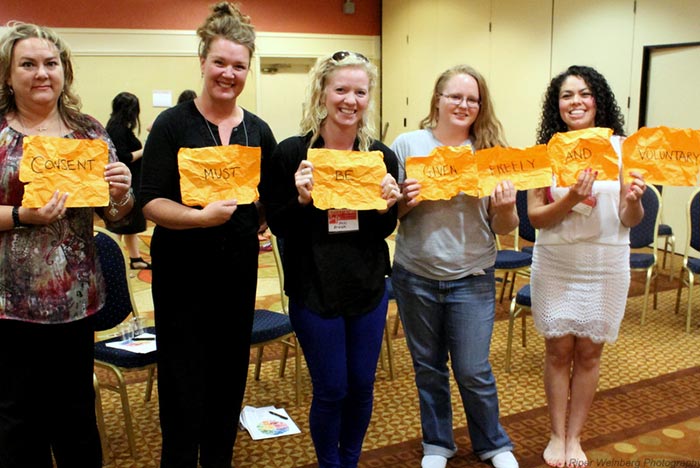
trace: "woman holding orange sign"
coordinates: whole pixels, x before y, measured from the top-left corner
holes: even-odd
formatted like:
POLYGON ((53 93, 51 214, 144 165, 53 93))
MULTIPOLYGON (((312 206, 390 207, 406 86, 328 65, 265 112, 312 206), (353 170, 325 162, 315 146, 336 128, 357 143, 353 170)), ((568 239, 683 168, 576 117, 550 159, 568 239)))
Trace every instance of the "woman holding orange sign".
MULTIPOLYGON (((536 328, 544 335, 546 348, 544 378, 551 425, 550 440, 543 454, 546 464, 555 467, 582 467, 588 463, 580 442, 581 432, 594 396, 599 377, 600 361, 604 343, 615 342, 624 312, 630 280, 629 265, 629 228, 640 222, 644 213, 641 199, 646 186, 639 174, 631 171, 632 183, 623 183, 621 173, 619 180, 596 180, 598 172, 586 169, 580 172, 573 186, 530 190, 528 194, 528 215, 533 226, 539 230, 533 257, 531 284, 532 290, 532 310, 536 328)), ((614 135, 610 140, 618 155, 623 133, 623 117, 608 84, 602 75, 590 67, 572 66, 552 80, 546 92, 538 134, 538 143, 548 143, 556 133, 602 127, 611 128, 614 135)))
POLYGON ((495 468, 517 468, 518 464, 512 453, 513 445, 500 423, 496 384, 489 360, 490 345, 495 315, 495 289, 494 266, 496 251, 494 233, 506 234, 514 230, 519 221, 515 207, 515 189, 510 181, 500 181, 491 195, 482 198, 461 192, 449 199, 420 201, 421 182, 405 175, 405 160, 410 157, 422 157, 441 147, 470 147, 475 150, 505 145, 502 127, 495 114, 486 82, 477 71, 465 64, 445 70, 438 78, 433 89, 429 115, 421 122, 421 129, 400 135, 391 145, 403 165, 400 170, 404 196, 399 205, 400 224, 396 242, 392 282, 400 315, 413 361, 419 397, 423 440, 422 468, 444 468, 457 449, 454 438, 448 362, 450 360, 466 414, 473 451, 482 461, 490 461, 495 468))
POLYGON ((73 88, 73 67, 68 46, 51 28, 11 21, 0 39, 0 220, 0 415, 0 464, 3 468, 52 467, 54 457, 57 467, 102 467, 101 449, 95 414, 95 397, 93 385, 94 344, 94 326, 90 317, 104 305, 106 293, 94 243, 93 224, 95 213, 112 222, 125 219, 133 207, 130 170, 120 161, 106 131, 94 118, 80 112, 80 102, 73 88), (76 185, 72 194, 55 191, 44 205, 36 209, 21 205, 28 188, 19 179, 19 167, 30 141, 44 141, 58 153, 78 142, 87 146, 109 148, 109 163, 105 166, 104 179, 109 185, 109 206, 97 208, 66 206, 80 197, 81 187, 76 185))
POLYGON ((389 251, 385 239, 394 231, 397 220, 396 201, 400 194, 396 180, 398 165, 394 152, 374 138, 372 94, 377 83, 377 68, 364 56, 356 52, 341 51, 319 59, 310 72, 310 81, 301 124, 301 135, 281 141, 270 161, 263 161, 263 179, 261 185, 261 199, 266 208, 268 222, 273 233, 282 238, 285 275, 285 290, 290 299, 290 319, 305 355, 313 385, 313 400, 310 412, 310 428, 320 468, 357 467, 364 437, 372 414, 374 378, 386 319, 388 300, 384 281, 390 267, 389 251), (366 181, 376 185, 376 193, 370 194, 384 203, 381 209, 322 209, 321 167, 315 168, 308 158, 325 150, 326 158, 319 159, 319 163, 344 151, 355 167, 341 172, 341 178, 346 178, 368 159, 370 152, 380 152, 381 180, 366 181))

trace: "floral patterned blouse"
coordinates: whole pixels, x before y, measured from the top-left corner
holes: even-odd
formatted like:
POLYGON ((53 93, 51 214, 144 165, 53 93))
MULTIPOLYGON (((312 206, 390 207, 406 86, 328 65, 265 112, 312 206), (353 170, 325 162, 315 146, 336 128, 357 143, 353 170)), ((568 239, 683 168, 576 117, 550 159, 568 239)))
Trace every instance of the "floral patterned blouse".
MULTIPOLYGON (((0 231, 0 319, 7 319, 46 324, 66 323, 87 317, 101 308, 105 300, 104 282, 97 259, 93 235, 93 218, 96 210, 101 215, 102 208, 69 208, 64 218, 43 226, 33 226, 0 231)), ((3 115, 0 119, 0 205, 21 205, 24 190, 23 183, 19 181, 19 169, 22 156, 24 135, 9 126, 3 115)), ((101 139, 108 142, 110 150, 109 161, 117 161, 116 153, 107 133, 98 122, 94 120, 95 128, 85 131, 73 131, 65 138, 88 139, 101 139)))

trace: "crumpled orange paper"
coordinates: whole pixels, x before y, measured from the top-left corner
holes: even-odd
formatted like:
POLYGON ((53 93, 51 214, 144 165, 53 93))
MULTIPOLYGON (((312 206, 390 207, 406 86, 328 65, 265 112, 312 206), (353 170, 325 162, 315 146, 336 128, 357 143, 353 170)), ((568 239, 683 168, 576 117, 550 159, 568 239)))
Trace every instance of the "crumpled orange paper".
POLYGON ((619 176, 618 156, 609 140, 613 133, 612 129, 595 127, 555 134, 550 140, 547 147, 553 172, 557 178, 557 185, 561 187, 568 187, 576 184, 578 172, 588 168, 598 172, 597 180, 617 180, 619 176))
POLYGON ((66 203, 66 207, 93 207, 106 206, 109 202, 109 184, 104 179, 105 167, 109 159, 109 146, 104 140, 77 139, 43 136, 26 136, 23 141, 23 156, 20 164, 19 179, 25 183, 22 205, 29 208, 39 208, 45 206, 55 192, 69 193, 66 203))
POLYGON ((678 129, 661 126, 653 128, 643 127, 626 139, 623 143, 623 164, 625 177, 629 179, 629 170, 635 170, 640 172, 646 183, 674 186, 694 186, 698 184, 698 175, 700 171, 700 131, 691 129, 678 129))
POLYGON ((322 148, 312 148, 307 151, 307 158, 314 166, 313 179, 313 202, 315 207, 322 209, 383 210, 387 209, 387 202, 381 196, 381 183, 387 172, 382 151, 373 151, 367 152, 344 150, 337 150, 322 148))
POLYGON ((517 190, 526 190, 535 188, 552 186, 552 169, 545 143, 524 149, 514 148, 506 148, 498 146, 477 151, 476 156, 479 179, 480 196, 490 196, 499 182, 503 180, 510 180, 517 190))
POLYGON ((236 199, 239 204, 250 204, 259 198, 257 187, 260 181, 261 149, 257 147, 250 147, 238 145, 229 145, 198 148, 181 148, 178 153, 178 159, 182 204, 189 206, 205 206, 213 201, 236 199))
POLYGON ((468 195, 479 196, 476 160, 475 156, 470 146, 443 146, 434 148, 428 156, 406 158, 406 177, 417 179, 421 187, 417 200, 448 200, 462 192, 468 195))

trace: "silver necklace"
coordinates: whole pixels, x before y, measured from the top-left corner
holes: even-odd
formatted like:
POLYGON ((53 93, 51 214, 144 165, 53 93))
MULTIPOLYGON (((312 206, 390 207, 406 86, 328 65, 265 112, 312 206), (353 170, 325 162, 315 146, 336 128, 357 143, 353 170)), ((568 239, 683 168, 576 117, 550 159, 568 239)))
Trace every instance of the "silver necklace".
MULTIPOLYGON (((202 115, 203 118, 216 147, 217 146, 221 144, 217 141, 215 137, 211 127, 207 119, 202 115)), ((249 146, 249 142, 248 137, 247 130, 244 118, 243 117, 242 122, 242 123, 244 131, 245 141, 245 146, 249 146)), ((222 143, 221 143, 222 146, 224 144, 222 143)))
MULTIPOLYGON (((17 112, 16 115, 19 122, 22 128, 23 133, 26 135, 30 135, 29 129, 24 122, 23 118, 19 112, 17 112)), ((42 133, 48 130, 49 126, 48 125, 40 125, 45 122, 43 121, 38 125, 32 128, 39 133, 42 133)), ((57 118, 59 131, 59 135, 62 135, 62 128, 60 115, 61 114, 57 113, 57 118)))

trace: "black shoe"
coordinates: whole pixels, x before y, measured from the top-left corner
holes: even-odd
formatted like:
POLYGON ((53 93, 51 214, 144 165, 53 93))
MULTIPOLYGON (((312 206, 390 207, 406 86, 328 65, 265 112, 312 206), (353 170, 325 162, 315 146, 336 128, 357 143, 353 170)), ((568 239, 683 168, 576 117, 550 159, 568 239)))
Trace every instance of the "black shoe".
POLYGON ((137 258, 130 257, 130 268, 133 269, 143 269, 150 270, 151 268, 151 264, 146 261, 141 257, 135 257, 137 258))

